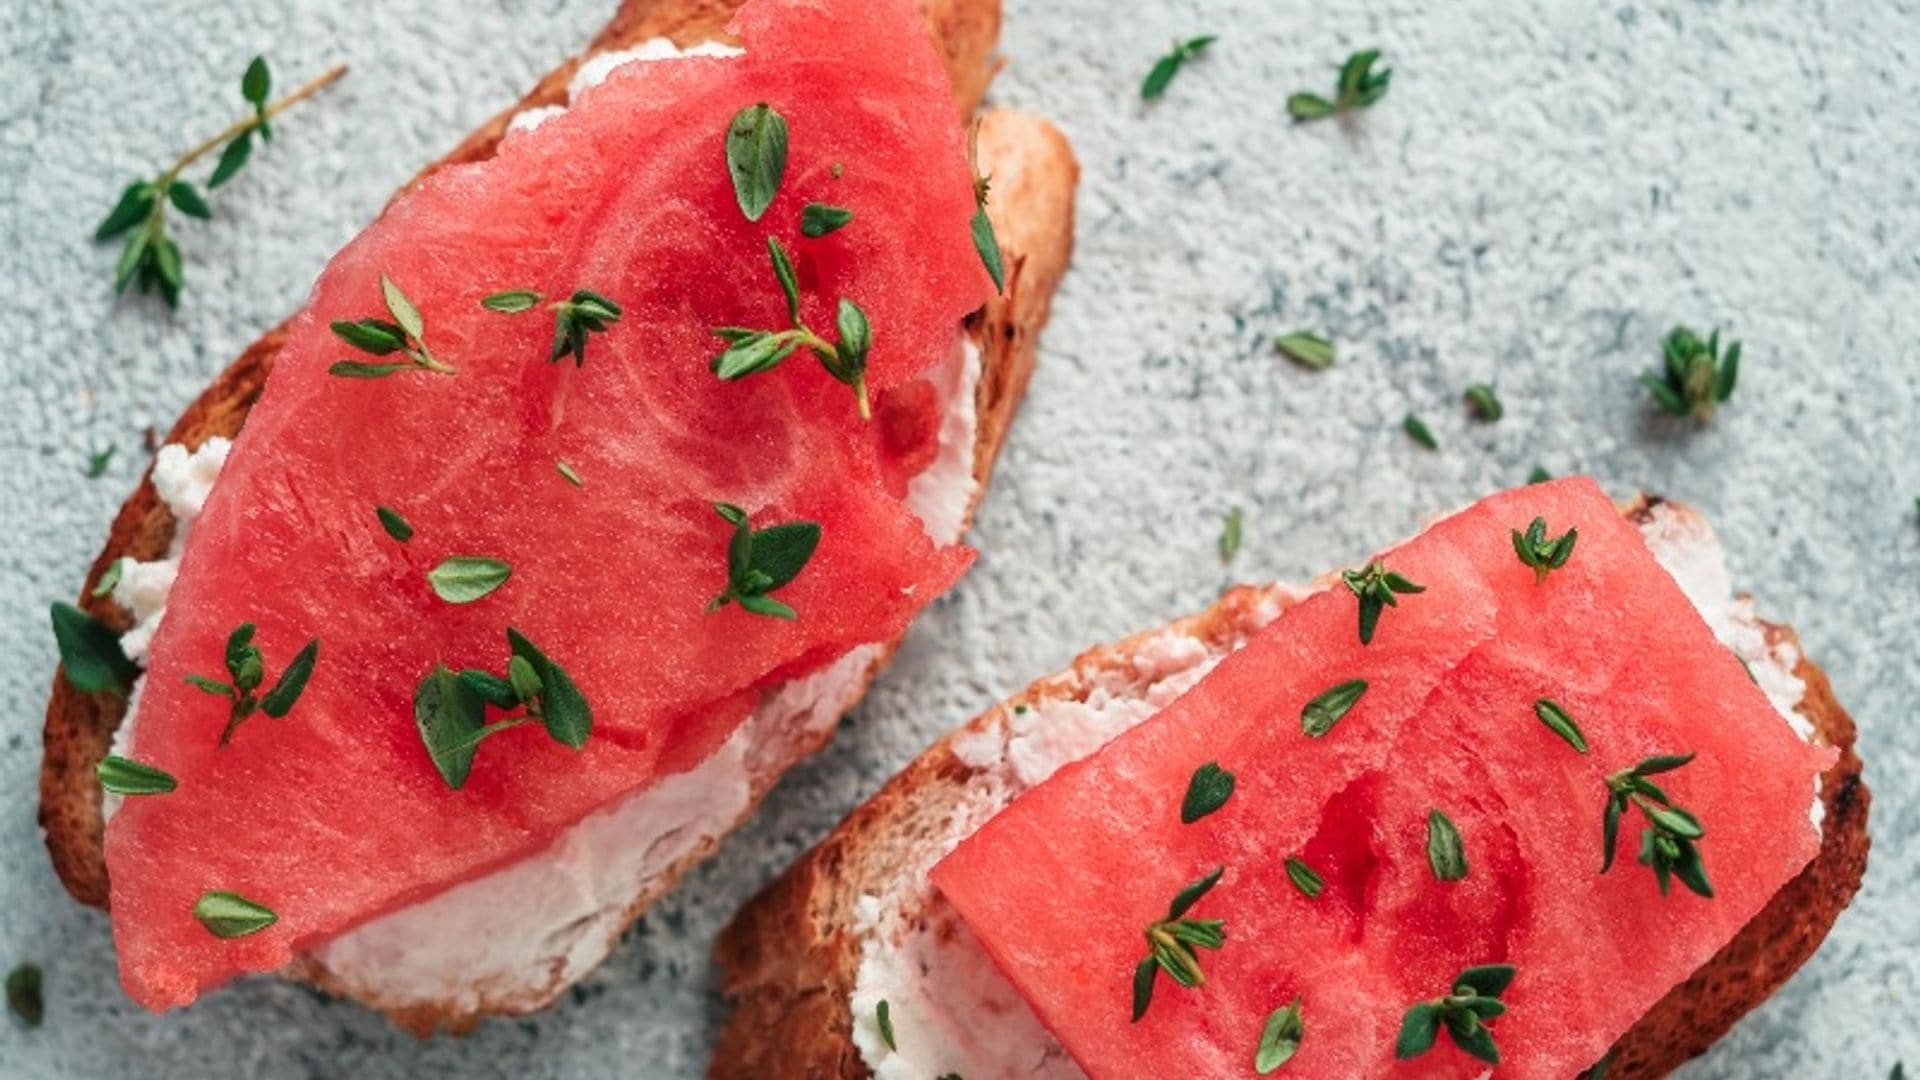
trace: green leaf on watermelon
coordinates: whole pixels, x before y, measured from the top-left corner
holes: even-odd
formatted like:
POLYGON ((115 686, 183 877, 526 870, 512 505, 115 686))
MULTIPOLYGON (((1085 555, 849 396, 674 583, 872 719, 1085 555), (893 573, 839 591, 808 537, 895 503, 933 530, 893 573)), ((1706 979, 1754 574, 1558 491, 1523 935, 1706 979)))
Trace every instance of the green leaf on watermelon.
POLYGON ((460 790, 469 776, 478 742, 485 727, 485 701, 466 678, 456 675, 443 664, 437 664, 416 690, 414 708, 416 724, 429 757, 450 789, 460 790))
POLYGON ((714 503, 715 512, 734 527, 729 539, 727 560, 728 586, 707 605, 709 613, 729 603, 737 603, 747 612, 792 620, 796 615, 792 608, 766 595, 792 581, 810 561, 822 536, 821 526, 813 522, 792 522, 754 530, 742 508, 724 503, 714 503))
POLYGON ((385 306, 395 323, 399 325, 407 335, 418 341, 425 339, 423 319, 416 305, 410 300, 399 286, 383 273, 380 277, 380 285, 385 306))
POLYGON ((509 680, 485 671, 476 669, 464 669, 457 676, 488 704, 504 710, 518 706, 522 700, 509 680))
POLYGON ((584 488, 584 482, 575 470, 565 461, 556 461, 556 471, 565 481, 577 488, 584 488))
POLYGON ((1426 849, 1431 872, 1437 880, 1448 882, 1464 879, 1468 873, 1468 864, 1461 835, 1457 828, 1443 812, 1435 808, 1429 813, 1426 849))
POLYGON ((251 643, 256 633, 256 626, 249 621, 240 624, 230 633, 225 648, 225 665, 234 682, 234 688, 242 696, 259 687, 264 679, 264 658, 259 649, 251 643))
POLYGON ((1281 1067, 1297 1053, 1304 1035, 1304 1027, 1301 1011, 1301 999, 1297 994, 1291 1003, 1272 1012, 1265 1022, 1255 1055, 1255 1068, 1258 1075, 1268 1075, 1281 1067))
POLYGON ((1560 537, 1549 539, 1547 535, 1547 525, 1544 517, 1536 517, 1524 532, 1517 529, 1512 530, 1511 539, 1514 550, 1520 562, 1534 570, 1537 584, 1544 583, 1550 571, 1563 567, 1570 558, 1578 539, 1577 528, 1570 528, 1560 537))
POLYGON ((283 718, 289 712, 304 690, 316 664, 319 641, 315 638, 307 643, 283 671, 276 683, 261 700, 260 707, 262 712, 275 719, 283 718))
POLYGON ((778 191, 786 168, 788 152, 788 125, 782 115, 763 102, 741 109, 729 123, 725 140, 725 157, 739 207, 749 221, 758 221, 765 213, 778 191))
POLYGON ((1284 863, 1286 873, 1293 885, 1309 899, 1317 899, 1322 893, 1324 886, 1324 879, 1314 869, 1301 858, 1289 856, 1284 863))
POLYGON ((1397 606, 1397 595, 1423 593, 1425 588, 1390 570, 1377 558, 1362 569, 1343 571, 1342 576, 1344 584, 1358 598, 1359 624, 1359 638, 1363 645, 1370 644, 1377 629, 1379 620, 1385 608, 1397 606))
POLYGON ((1208 762, 1196 769, 1192 776, 1181 806, 1180 817, 1183 824, 1192 824, 1220 809, 1230 799, 1235 787, 1235 775, 1213 762, 1208 762))
POLYGON ((69 684, 83 692, 106 692, 121 694, 139 676, 140 670, 125 654, 117 633, 94 617, 70 604, 56 602, 51 606, 50 617, 61 660, 63 674, 69 684))
POLYGON ((541 721, 553 739, 574 749, 581 749, 588 740, 592 725, 591 710, 585 697, 567 673, 515 629, 509 628, 507 634, 513 659, 522 661, 535 677, 533 683, 512 681, 513 665, 509 666, 510 680, 518 693, 524 685, 538 685, 538 700, 521 699, 529 705, 529 713, 541 721))
POLYGON ((204 692, 218 696, 233 698, 236 693, 235 688, 226 683, 196 674, 189 674, 182 677, 184 682, 204 692))
POLYGON ((1315 697, 1304 706, 1301 714, 1303 731, 1309 738, 1319 738, 1328 733, 1360 699, 1369 688, 1366 680, 1355 679, 1336 684, 1315 697))
POLYGON ((776 237, 769 235, 766 240, 775 276, 785 299, 790 321, 797 325, 800 321, 800 302, 797 272, 789 256, 776 237))
POLYGON ((1154 957, 1150 956, 1139 962, 1134 973, 1131 1022, 1137 1022, 1144 1017, 1150 1006, 1155 982, 1159 971, 1159 963, 1154 957))
POLYGON ((1490 1028, 1484 1023, 1506 1014, 1506 1005, 1498 999, 1514 979, 1515 969, 1510 965, 1499 964, 1469 967, 1454 979, 1450 993, 1438 999, 1414 1004, 1405 1013, 1395 1049, 1395 1056, 1402 1060, 1420 1056, 1432 1048, 1442 1027, 1459 1049, 1489 1064, 1498 1064, 1499 1056, 1490 1028))
POLYGON ((1217 884, 1224 872, 1224 866, 1220 866, 1182 889, 1174 898, 1169 906, 1168 920, 1179 920, 1217 884))
POLYGON ((521 313, 534 307, 541 298, 541 294, 531 290, 509 290, 491 294, 481 300, 482 306, 493 311, 509 314, 521 313))
POLYGON ((996 294, 1004 293, 1006 286, 1004 259, 991 218, 984 203, 980 203, 970 222, 970 233, 978 254, 995 287, 996 294))
POLYGON ((1406 1011, 1395 1045, 1395 1057, 1402 1060, 1417 1057, 1429 1051, 1436 1041, 1440 1025, 1440 1011, 1434 1004, 1424 1002, 1413 1005, 1406 1011))
POLYGON ((849 209, 825 203, 812 202, 803 207, 801 232, 810 239, 823 237, 845 226, 852 220, 853 214, 849 209))
POLYGON ((95 767, 96 776, 104 791, 121 795, 145 795, 170 793, 178 787, 176 778, 160 769, 125 757, 109 754, 95 767))
POLYGON ((214 890, 204 893, 194 906, 193 914, 216 938, 231 939, 245 936, 264 930, 277 922, 277 915, 267 907, 231 891, 214 890))
POLYGON ((399 325, 385 320, 371 318, 357 321, 335 320, 329 324, 333 334, 357 350, 376 356, 384 356, 406 348, 405 332, 399 325))
POLYGON ((486 556, 449 556, 429 571, 427 577, 433 590, 441 599, 454 604, 472 603, 490 594, 502 586, 511 577, 511 567, 503 561, 486 556))
POLYGON ((338 377, 362 379, 373 379, 386 377, 412 368, 414 364, 398 362, 378 364, 349 361, 340 361, 329 366, 329 374, 338 377))
POLYGON ((1546 726, 1580 754, 1588 754, 1589 747, 1583 734, 1576 723, 1562 706, 1550 699, 1542 698, 1536 701, 1534 708, 1536 715, 1546 726))
POLYGON ((414 528, 400 513, 386 506, 376 506, 375 510, 377 518, 383 529, 391 538, 400 543, 407 543, 414 536, 414 528))

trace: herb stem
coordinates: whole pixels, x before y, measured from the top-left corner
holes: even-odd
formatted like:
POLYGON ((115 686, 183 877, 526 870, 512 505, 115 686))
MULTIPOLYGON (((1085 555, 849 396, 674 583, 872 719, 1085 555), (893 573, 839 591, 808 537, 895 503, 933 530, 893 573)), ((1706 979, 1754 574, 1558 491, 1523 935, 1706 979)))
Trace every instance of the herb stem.
MULTIPOLYGON (((335 82, 348 72, 347 64, 339 64, 268 106, 263 115, 255 114, 235 122, 215 135, 185 152, 171 167, 161 174, 156 183, 163 189, 183 171, 197 160, 234 139, 260 126, 263 120, 269 120, 335 82)), ((156 212, 158 206, 166 200, 156 200, 156 212)))

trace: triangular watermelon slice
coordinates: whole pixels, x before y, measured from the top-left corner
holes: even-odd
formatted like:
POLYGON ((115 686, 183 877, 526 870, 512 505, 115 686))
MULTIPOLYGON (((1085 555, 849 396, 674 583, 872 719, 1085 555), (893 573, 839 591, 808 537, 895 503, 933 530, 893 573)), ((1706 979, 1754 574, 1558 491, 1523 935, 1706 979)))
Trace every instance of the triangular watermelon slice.
POLYGON ((1381 556, 1386 568, 1426 591, 1398 593, 1362 645, 1356 593, 1338 584, 1294 607, 1162 713, 1019 798, 935 866, 932 879, 1037 1013, 1092 1077, 1476 1077, 1489 1068, 1418 1007, 1453 995, 1473 967, 1497 1003, 1470 1042, 1499 1056, 1494 1075, 1563 1080, 1591 1067, 1644 1012, 1730 939, 1816 852, 1814 781, 1834 756, 1795 735, 1602 493, 1589 480, 1572 479, 1493 496, 1381 556), (1642 777, 1705 828, 1694 842, 1712 899, 1635 861, 1651 815, 1636 801, 1621 816, 1614 865, 1602 873, 1607 778, 1663 754, 1694 754, 1686 763, 1642 777), (1224 872, 1180 917, 1221 922, 1222 941, 1202 931, 1189 949, 1204 982, 1189 989, 1150 963, 1151 996, 1137 1021, 1135 979, 1150 951, 1145 928, 1168 919, 1174 897, 1218 867, 1224 872), (1512 535, 1541 517, 1551 538, 1578 528, 1572 552, 1558 568, 1523 563, 1512 535), (1222 784, 1192 781, 1208 762, 1235 776, 1219 808, 1182 822, 1192 785, 1201 810, 1217 803, 1222 784), (1357 699, 1325 693, 1355 679, 1367 683, 1357 699), (1264 1035, 1272 1052, 1257 1070, 1264 1035))
POLYGON ((831 339, 839 299, 855 300, 872 326, 866 384, 878 402, 924 394, 919 375, 954 350, 960 322, 993 291, 968 229, 976 198, 947 79, 908 0, 755 0, 734 22, 743 57, 632 64, 538 129, 509 138, 492 161, 437 171, 345 249, 324 272, 192 533, 152 656, 131 755, 178 778, 175 792, 127 799, 106 833, 115 934, 127 990, 150 1009, 177 1006, 236 974, 264 971, 363 921, 529 854, 596 807, 700 760, 732 731, 762 688, 894 635, 968 565, 970 551, 934 545, 904 504, 882 424, 862 422, 853 395, 804 350, 775 370, 724 383, 710 371, 721 326, 784 328, 790 316, 767 255, 770 236, 792 254, 803 319, 831 339), (415 691, 437 664, 505 673, 511 627, 567 673, 592 707, 592 734, 578 751, 530 726, 489 738, 459 791, 442 780, 415 729, 415 691), (708 604, 728 583, 729 525, 712 504, 738 505, 756 527, 810 520, 823 528, 817 552, 775 598, 798 611, 794 621, 708 604), (185 682, 190 675, 224 678, 223 645, 241 623, 255 623, 268 685, 309 639, 320 642, 312 679, 284 719, 254 713, 221 745, 229 704, 185 682), (421 340, 452 375, 417 368, 370 380, 329 373, 339 361, 368 361, 328 329, 331 321, 389 317, 383 275, 419 309, 421 340), (785 118, 791 144, 776 196, 756 222, 744 216, 723 146, 736 114, 764 101, 785 118), (556 317, 545 305, 581 288, 614 300, 622 316, 588 336, 583 360, 548 361, 556 317), (512 568, 507 583, 472 603, 451 604, 430 588, 427 572, 452 555, 486 556, 512 568), (216 937, 193 911, 208 892, 230 892, 272 910, 278 921, 243 936, 216 937), (802 207, 815 201, 851 209, 851 223, 823 237, 802 236, 802 207), (532 290, 546 298, 534 311, 503 315, 480 302, 505 290, 532 290), (413 532, 402 544, 375 517, 380 505, 398 512, 413 532))

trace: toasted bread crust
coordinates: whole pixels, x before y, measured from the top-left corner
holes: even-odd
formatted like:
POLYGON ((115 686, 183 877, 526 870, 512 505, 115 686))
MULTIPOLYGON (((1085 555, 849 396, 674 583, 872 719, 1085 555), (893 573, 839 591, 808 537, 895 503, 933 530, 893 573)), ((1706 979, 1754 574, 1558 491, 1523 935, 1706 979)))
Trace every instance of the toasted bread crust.
MULTIPOLYGON (((980 117, 980 166, 999 177, 990 211, 1008 261, 1008 291, 988 304, 968 325, 981 351, 982 373, 976 396, 975 479, 984 486, 1033 367, 1038 335, 1071 252, 1073 199, 1079 168, 1064 137, 1046 121, 999 109, 980 117)), ((78 692, 56 672, 48 705, 40 786, 40 819, 55 870, 68 891, 83 904, 104 909, 109 898, 99 786, 93 775, 127 709, 124 697, 78 692)), ((566 102, 566 86, 585 55, 665 36, 683 45, 719 38, 740 0, 626 0, 586 53, 559 66, 513 107, 501 113, 408 183, 406 190, 446 165, 487 159, 504 137, 511 117, 523 109, 566 102)), ((1000 19, 999 0, 918 0, 953 81, 958 109, 971 116, 990 81, 1000 19)), ((255 341, 190 404, 165 439, 194 448, 212 436, 234 437, 264 386, 288 332, 284 322, 255 341)), ((106 544, 91 566, 78 604, 122 631, 130 624, 130 615, 110 599, 91 596, 102 574, 121 556, 149 562, 165 555, 175 523, 152 483, 150 469, 114 519, 106 544)), ((547 994, 477 1013, 441 1005, 383 1005, 397 1024, 423 1034, 438 1028, 467 1031, 488 1011, 522 1012, 542 1006, 564 987, 555 984, 547 994)), ((710 842, 681 860, 634 901, 625 915, 629 922, 712 850, 710 842)), ((754 806, 786 767, 819 747, 826 735, 786 748, 792 755, 753 777, 751 802, 754 806)), ((291 972, 336 993, 342 989, 327 971, 309 962, 291 972)), ((885 661, 884 655, 867 673, 861 691, 885 661)))
MULTIPOLYGON (((1202 613, 1082 654, 1067 671, 1041 680, 939 741, 905 768, 743 909, 722 933, 714 951, 723 971, 723 990, 735 1003, 709 1069, 710 1080, 863 1080, 873 1075, 852 1040, 851 1001, 861 957, 860 938, 853 930, 856 905, 863 894, 881 894, 898 875, 907 850, 951 819, 967 797, 966 781, 973 771, 952 749, 961 733, 984 731, 1015 706, 1086 699, 1093 690, 1133 671, 1135 656, 1169 630, 1196 638, 1213 653, 1242 641, 1285 596, 1278 588, 1240 586, 1202 613)), ((1822 845, 1817 855, 1742 931, 1689 979, 1669 992, 1611 1050, 1608 1079, 1661 1077, 1708 1047, 1778 987, 1813 954, 1859 886, 1866 865, 1869 792, 1862 781, 1853 721, 1835 698, 1826 675, 1802 653, 1795 672, 1807 686, 1799 711, 1841 756, 1822 778, 1822 845)), ((1767 624, 1769 640, 1800 644, 1791 628, 1767 624)), ((1643 515, 1656 500, 1643 499, 1623 512, 1643 515)))

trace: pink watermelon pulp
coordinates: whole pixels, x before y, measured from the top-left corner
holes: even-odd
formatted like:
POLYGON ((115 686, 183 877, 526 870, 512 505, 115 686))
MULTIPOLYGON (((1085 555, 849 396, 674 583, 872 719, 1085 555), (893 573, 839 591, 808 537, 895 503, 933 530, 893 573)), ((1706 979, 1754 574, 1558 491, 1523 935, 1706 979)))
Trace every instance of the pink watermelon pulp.
POLYGON ((935 867, 933 880, 1046 1024, 1093 1077, 1250 1076, 1268 1015, 1298 998, 1305 1035, 1278 1077, 1478 1076, 1488 1068, 1441 1037, 1419 1058, 1395 1060, 1396 1039, 1408 1006, 1445 995, 1465 967, 1508 963, 1518 972, 1491 1027, 1502 1063, 1494 1075, 1563 1080, 1591 1066, 1642 1013, 1725 943, 1818 849, 1808 816, 1815 778, 1833 758, 1795 735, 1595 485, 1580 478, 1495 495, 1384 555, 1387 567, 1427 587, 1385 611, 1371 646, 1358 641, 1356 596, 1338 585, 1293 608, 1164 712, 1016 800, 935 867), (1623 816, 1614 866, 1601 874, 1606 777, 1654 754, 1687 752, 1696 759, 1653 779, 1706 828, 1698 845, 1715 897, 1660 892, 1652 869, 1635 861, 1645 820, 1636 809, 1623 816), (1132 1022, 1132 979, 1147 950, 1143 929, 1166 916, 1175 893, 1218 866, 1225 873, 1187 914, 1224 921, 1224 944, 1195 950, 1205 983, 1188 989, 1159 974, 1146 1016, 1132 1022), (1538 585, 1509 539, 1535 517, 1580 534, 1572 558, 1538 585), (1236 788, 1220 810, 1185 825, 1180 813, 1190 777, 1206 761, 1236 774, 1236 788), (1459 829, 1469 870, 1462 880, 1439 881, 1427 856, 1429 812, 1438 808, 1459 829), (1367 691, 1322 738, 1303 733, 1302 708, 1336 682, 1364 678, 1367 691), (1582 755, 1534 714, 1542 697, 1564 706, 1590 746, 1582 755), (1287 858, 1301 858, 1325 883, 1311 899, 1287 876, 1287 858))
POLYGON ((731 733, 764 688, 896 633, 969 564, 968 550, 934 545, 902 500, 898 458, 927 456, 900 433, 929 425, 862 423, 852 394, 804 351, 774 371, 723 384, 709 372, 717 326, 785 328, 787 313, 766 252, 769 234, 793 252, 808 325, 832 329, 837 299, 855 299, 873 326, 867 379, 878 415, 910 417, 927 409, 925 370, 953 353, 960 323, 992 290, 969 234, 973 185, 947 79, 908 0, 755 0, 735 20, 745 56, 628 65, 562 115, 506 141, 493 161, 437 172, 347 247, 323 273, 193 532, 150 663, 132 755, 179 778, 174 794, 128 799, 106 835, 115 930, 125 986, 146 1007, 175 1007, 236 974, 277 969, 306 946, 539 849, 580 817, 666 773, 694 766, 731 733), (511 625, 571 674, 594 710, 592 738, 577 752, 526 726, 486 741, 463 790, 449 790, 428 758, 412 715, 414 689, 435 664, 503 671, 511 625), (809 519, 824 529, 818 552, 777 598, 800 613, 794 622, 705 605, 726 586, 729 528, 712 503, 739 504, 758 526, 809 519), (321 642, 313 680, 284 720, 255 715, 221 748, 227 703, 182 682, 190 674, 224 678, 222 643, 240 622, 255 622, 269 682, 309 638, 321 642), (328 332, 329 321, 382 317, 383 273, 421 309, 426 344, 456 375, 411 371, 372 381, 331 376, 333 362, 365 359, 328 332), (722 149, 730 120, 753 103, 768 102, 788 120, 791 150, 777 197, 757 224, 742 216, 722 149), (584 365, 546 360, 555 322, 545 307, 512 317, 482 308, 483 296, 520 288, 563 299, 580 287, 612 297, 625 316, 589 341, 584 365), (492 556, 513 569, 497 593, 458 607, 435 596, 425 572, 452 554, 492 556), (273 909, 278 923, 250 936, 218 940, 191 912, 205 891, 229 890, 273 909), (822 239, 801 237, 801 207, 814 200, 852 209, 852 223, 822 239), (374 516, 383 504, 412 523, 410 544, 388 538, 374 516), (585 481, 576 489, 556 471, 564 461, 585 481))

